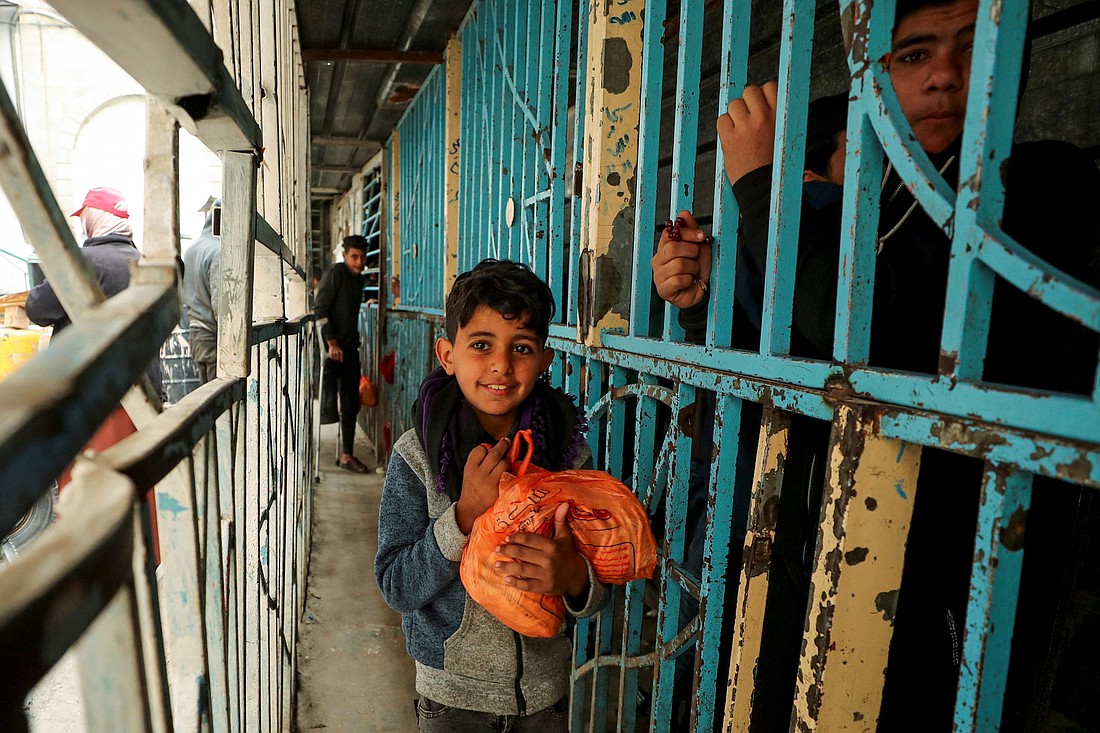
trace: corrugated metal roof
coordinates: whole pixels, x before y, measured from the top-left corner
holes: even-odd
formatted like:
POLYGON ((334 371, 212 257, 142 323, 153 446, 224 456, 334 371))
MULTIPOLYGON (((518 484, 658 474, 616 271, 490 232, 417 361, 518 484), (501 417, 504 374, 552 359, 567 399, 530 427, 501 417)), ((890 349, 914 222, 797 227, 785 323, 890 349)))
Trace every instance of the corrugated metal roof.
POLYGON ((441 62, 442 51, 468 11, 472 0, 298 0, 297 7, 301 45, 306 64, 306 77, 311 96, 310 125, 312 152, 311 188, 315 191, 325 191, 326 195, 313 199, 313 212, 315 249, 321 249, 320 225, 333 192, 350 189, 352 176, 376 154, 433 66, 441 62))

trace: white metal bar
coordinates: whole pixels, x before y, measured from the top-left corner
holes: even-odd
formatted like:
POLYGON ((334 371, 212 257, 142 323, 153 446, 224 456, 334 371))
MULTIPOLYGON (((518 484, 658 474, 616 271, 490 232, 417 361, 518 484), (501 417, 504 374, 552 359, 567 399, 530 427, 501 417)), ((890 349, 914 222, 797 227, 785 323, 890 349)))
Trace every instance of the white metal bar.
POLYGON ((260 129, 222 63, 222 54, 199 18, 187 3, 170 0, 102 0, 92 3, 81 0, 57 0, 50 4, 71 23, 117 63, 151 94, 161 99, 177 116, 183 125, 212 150, 259 150, 262 146, 260 129))
POLYGON ((255 236, 256 158, 250 153, 226 152, 223 156, 224 169, 223 186, 223 224, 221 266, 222 288, 222 307, 219 313, 217 370, 219 377, 245 378, 250 374, 249 336, 252 322, 253 258, 255 236))

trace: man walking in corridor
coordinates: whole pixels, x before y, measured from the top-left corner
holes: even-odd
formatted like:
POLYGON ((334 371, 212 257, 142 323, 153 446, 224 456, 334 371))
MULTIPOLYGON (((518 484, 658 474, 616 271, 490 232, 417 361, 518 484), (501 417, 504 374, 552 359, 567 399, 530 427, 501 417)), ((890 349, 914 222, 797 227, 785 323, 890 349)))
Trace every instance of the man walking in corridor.
POLYGON ((321 329, 327 352, 322 375, 321 424, 329 424, 339 421, 341 425, 341 451, 337 466, 356 473, 367 473, 367 467, 353 455, 356 419, 359 408, 359 384, 361 373, 359 346, 358 314, 363 297, 367 242, 363 236, 351 235, 343 239, 343 260, 325 270, 318 286, 315 303, 315 314, 318 320, 327 319, 321 329))

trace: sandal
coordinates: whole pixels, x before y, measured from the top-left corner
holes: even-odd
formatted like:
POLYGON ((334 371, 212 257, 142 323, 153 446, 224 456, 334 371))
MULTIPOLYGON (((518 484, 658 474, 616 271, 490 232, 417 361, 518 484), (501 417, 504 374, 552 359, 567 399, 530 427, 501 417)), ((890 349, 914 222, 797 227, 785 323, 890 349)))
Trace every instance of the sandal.
POLYGON ((369 471, 368 467, 355 457, 353 456, 346 462, 341 462, 338 458, 336 464, 339 468, 359 474, 364 474, 369 471))

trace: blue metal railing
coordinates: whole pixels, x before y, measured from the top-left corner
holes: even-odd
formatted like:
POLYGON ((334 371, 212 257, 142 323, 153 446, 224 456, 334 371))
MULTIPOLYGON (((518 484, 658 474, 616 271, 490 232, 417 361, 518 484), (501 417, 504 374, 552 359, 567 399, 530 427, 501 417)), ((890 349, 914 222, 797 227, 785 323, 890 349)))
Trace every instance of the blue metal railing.
MULTIPOLYGON (((1056 477, 1091 492, 1100 486, 1100 391, 1095 380, 1086 394, 1045 391, 983 380, 997 278, 1093 333, 1100 331, 1100 291, 1035 257, 1000 230, 1005 194, 999 171, 1011 152, 1027 5, 984 1, 978 7, 968 108, 955 187, 916 143, 885 68, 895 19, 893 2, 785 3, 782 8, 682 1, 673 16, 662 1, 591 6, 586 2, 476 2, 462 28, 459 272, 488 256, 520 258, 546 277, 561 307, 550 344, 560 352, 551 376, 588 406, 596 464, 624 477, 650 506, 662 530, 662 562, 653 582, 629 584, 600 619, 578 622, 574 661, 573 730, 670 730, 687 719, 694 730, 743 729, 752 715, 753 678, 767 606, 769 555, 776 531, 774 508, 783 487, 784 456, 800 439, 792 418, 832 423, 832 437, 817 469, 825 484, 819 519, 812 587, 826 599, 808 609, 792 715, 798 729, 874 728, 894 621, 875 611, 876 596, 899 588, 922 452, 945 451, 983 461, 986 475, 975 487, 976 541, 985 554, 961 559, 971 567, 954 718, 960 731, 999 728, 1009 670, 1007 634, 1021 602, 1022 550, 1004 540, 1031 505, 1033 476, 1056 477), (887 161, 951 245, 938 369, 927 373, 880 366, 871 359, 882 177, 887 161), (829 360, 791 355, 804 206, 802 182, 809 98, 841 83, 850 88, 839 256, 817 277, 838 282, 829 360), (710 118, 763 72, 779 79, 759 348, 735 348, 734 310, 740 215, 710 118), (684 343, 674 307, 657 308, 649 264, 661 223, 683 208, 707 216, 716 240, 705 334, 700 344, 684 343), (594 195, 594 175, 633 175, 633 249, 629 283, 588 282, 581 261, 585 195, 594 195), (588 108, 594 90, 620 69, 587 48, 593 27, 639 23, 640 52, 629 56, 641 77, 632 109, 588 108), (608 286, 629 288, 630 318, 624 331, 604 331, 595 342, 578 343, 574 328, 585 316, 581 302, 608 286), (580 170, 587 133, 615 116, 638 141, 637 158, 599 172, 580 170), (873 487, 884 476, 897 484, 889 529, 882 529, 849 492, 852 486, 873 487), (835 560, 869 537, 877 559, 857 569, 835 560), (837 26, 850 41, 845 67, 828 68, 827 59, 839 57, 837 26), (709 405, 703 425, 684 418, 697 403, 709 405), (859 714, 841 723, 842 698, 859 714), (690 697, 686 719, 675 707, 690 697)), ((442 284, 403 303, 416 312, 388 313, 386 338, 407 361, 389 411, 407 416, 417 382, 433 365, 429 346, 439 326, 442 284)), ((431 160, 427 135, 402 128, 399 179, 403 207, 417 174, 405 161, 431 160)), ((427 86, 406 117, 406 125, 442 96, 427 86)), ((400 218, 403 268, 409 244, 410 213, 400 218)), ((441 239, 431 255, 440 273, 446 245, 441 239)), ((948 501, 927 490, 940 510, 954 511, 948 501)), ((1089 364, 1048 364, 1052 372, 1089 364)))

